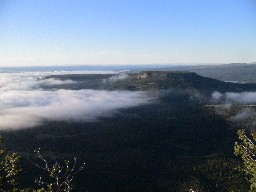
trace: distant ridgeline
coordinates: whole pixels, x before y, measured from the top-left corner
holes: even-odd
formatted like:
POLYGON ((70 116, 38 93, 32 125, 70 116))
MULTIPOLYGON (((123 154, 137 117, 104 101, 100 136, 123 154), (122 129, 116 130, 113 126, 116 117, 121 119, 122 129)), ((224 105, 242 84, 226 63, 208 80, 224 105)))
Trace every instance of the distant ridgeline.
POLYGON ((156 66, 148 67, 143 67, 141 66, 137 68, 132 69, 130 70, 134 72, 147 71, 187 71, 194 72, 205 77, 207 77, 217 79, 223 81, 235 82, 246 83, 256 83, 256 75, 255 77, 256 69, 256 62, 251 62, 253 63, 238 63, 226 64, 198 65, 176 65, 156 66))
POLYGON ((197 97, 204 98, 209 98, 214 91, 225 92, 237 92, 252 91, 256 91, 256 84, 243 84, 227 82, 222 81, 206 77, 200 76, 194 72, 180 71, 143 71, 139 73, 130 73, 124 78, 119 78, 118 74, 115 75, 111 74, 93 74, 65 75, 59 75, 49 76, 46 78, 54 78, 62 80, 72 80, 77 82, 76 84, 68 85, 55 85, 51 87, 48 86, 47 88, 57 88, 72 89, 76 90, 81 89, 114 90, 144 91, 165 90, 172 89, 186 91, 193 95, 197 97))
MULTIPOLYGON (((147 104, 120 110, 114 115, 103 117, 91 122, 61 121, 47 121, 41 124, 37 128, 5 133, 7 148, 14 149, 27 156, 36 148, 40 147, 49 154, 56 154, 60 157, 70 157, 77 156, 82 162, 86 162, 87 167, 84 175, 79 175, 77 184, 78 192, 89 191, 124 191, 128 192, 155 191, 164 191, 183 192, 192 189, 196 191, 241 191, 249 191, 247 182, 242 174, 234 169, 239 163, 233 154, 234 143, 237 139, 236 130, 223 116, 216 114, 213 107, 207 107, 203 105, 209 101, 213 92, 218 91, 222 93, 231 92, 256 91, 256 84, 244 84, 230 83, 201 76, 193 72, 179 71, 143 71, 138 73, 118 74, 84 74, 52 75, 38 81, 52 82, 52 79, 63 80, 60 84, 42 83, 41 88, 48 90, 55 90, 59 89, 76 90, 87 89, 113 91, 144 91, 157 97, 151 97, 156 100, 147 104)), ((28 171, 23 178, 34 177, 28 171)), ((29 163, 25 169, 35 171, 29 163)))
MULTIPOLYGON (((211 94, 215 91, 224 92, 235 92, 252 91, 256 91, 256 84, 234 83, 229 82, 225 82, 211 78, 201 76, 194 72, 180 71, 142 71, 139 73, 129 73, 127 77, 119 80, 118 78, 114 81, 109 81, 106 79, 113 77, 113 74, 87 74, 57 75, 49 76, 45 78, 54 78, 62 80, 68 80, 68 79, 79 82, 67 88, 71 89, 95 89, 118 90, 150 90, 173 89, 194 89, 199 91, 207 95, 211 94)), ((67 86, 65 85, 58 85, 57 89, 58 88, 63 88, 60 86, 67 86)))
POLYGON ((146 79, 150 81, 153 81, 158 82, 162 80, 167 80, 170 84, 166 84, 163 82, 162 86, 168 88, 168 87, 187 88, 193 88, 197 89, 206 93, 218 90, 219 91, 227 92, 228 91, 242 92, 243 91, 256 90, 256 85, 254 84, 244 84, 225 82, 218 80, 201 76, 195 73, 196 72, 176 71, 143 71, 138 74, 138 79, 146 79))
POLYGON ((219 65, 197 66, 185 67, 181 70, 187 70, 195 72, 200 75, 220 80, 225 81, 234 81, 244 83, 256 83, 256 75, 255 77, 256 69, 256 62, 254 62, 249 64, 243 63, 238 63, 219 65))

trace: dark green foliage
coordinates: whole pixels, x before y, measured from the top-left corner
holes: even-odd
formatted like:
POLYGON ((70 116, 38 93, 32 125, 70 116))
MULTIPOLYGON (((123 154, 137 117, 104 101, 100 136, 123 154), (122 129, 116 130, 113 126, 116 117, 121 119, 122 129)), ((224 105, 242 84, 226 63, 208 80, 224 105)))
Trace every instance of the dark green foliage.
POLYGON ((34 163, 42 172, 46 172, 48 178, 42 178, 42 176, 41 175, 38 179, 37 177, 35 181, 40 187, 42 191, 43 190, 47 192, 70 192, 74 190, 73 179, 76 174, 84 169, 84 165, 77 167, 77 161, 75 157, 73 163, 69 162, 71 161, 65 160, 64 163, 60 163, 55 160, 54 162, 50 162, 45 159, 42 155, 40 149, 35 151, 36 155, 40 162, 36 163, 34 163))
POLYGON ((256 90, 256 84, 241 84, 229 83, 205 77, 200 76, 195 73, 187 72, 163 72, 156 71, 152 72, 141 72, 150 74, 145 78, 138 78, 138 74, 130 74, 126 79, 112 82, 103 83, 104 79, 111 77, 111 75, 76 75, 54 76, 50 76, 46 78, 56 78, 61 80, 65 80, 70 79, 78 82, 77 84, 52 86, 46 88, 51 88, 74 89, 74 90, 81 89, 90 89, 113 90, 118 90, 145 91, 168 90, 168 89, 185 91, 186 90, 192 95, 196 96, 200 99, 204 99, 204 96, 211 96, 212 92, 216 91, 223 92, 233 92, 252 91, 256 90))
POLYGON ((256 191, 256 147, 255 134, 250 135, 248 136, 245 132, 245 130, 239 130, 238 132, 238 136, 240 141, 235 143, 235 148, 234 146, 235 153, 237 156, 241 156, 244 166, 242 169, 248 176, 250 181, 250 188, 252 192, 256 191))
MULTIPOLYGON (((233 153, 233 144, 235 140, 235 134, 230 129, 230 125, 222 118, 196 102, 191 102, 190 96, 185 93, 165 93, 157 103, 119 111, 114 117, 100 119, 96 122, 85 123, 79 122, 47 122, 38 128, 9 133, 5 133, 9 147, 16 149, 28 157, 33 158, 29 154, 35 147, 41 147, 45 151, 44 156, 50 158, 55 156, 58 161, 63 157, 71 157, 75 156, 87 163, 86 174, 81 173, 77 176, 78 180, 75 184, 78 191, 172 191, 176 192, 192 186, 199 186, 210 191, 216 191, 216 183, 222 186, 224 191, 237 191, 245 187, 236 183, 245 183, 242 175, 235 172, 230 173, 230 177, 226 176, 216 179, 215 175, 229 171, 236 165, 236 161, 226 165, 233 153), (230 180, 233 175, 237 182, 230 180), (217 161, 211 160, 213 155, 217 161)), ((33 173, 34 167, 26 167, 27 172, 33 173)), ((31 177, 38 174, 34 173, 31 177)))
MULTIPOLYGON (((77 168, 76 158, 73 164, 66 160, 65 159, 64 166, 56 161, 54 163, 50 163, 41 155, 40 150, 36 151, 37 158, 43 162, 33 163, 42 171, 46 172, 46 179, 43 179, 40 175, 40 177, 34 181, 40 187, 36 187, 36 189, 30 188, 21 188, 18 184, 18 180, 17 178, 22 176, 21 172, 20 163, 20 157, 17 153, 7 154, 7 151, 5 149, 1 149, 0 152, 0 192, 70 192, 74 190, 73 179, 75 175, 79 172, 84 169, 84 165, 77 168)), ((0 142, 2 142, 2 138, 0 138, 0 142)))
MULTIPOLYGON (((176 76, 154 76, 144 79, 138 79, 136 74, 131 74, 127 79, 115 82, 102 83, 104 79, 110 77, 109 75, 82 75, 52 76, 52 78, 78 80, 77 84, 47 87, 47 89, 55 88, 78 89, 88 88, 110 90, 132 90, 147 91, 157 97, 152 104, 117 111, 114 116, 87 123, 70 121, 56 122, 45 122, 37 128, 3 133, 7 139, 6 143, 10 149, 15 149, 24 157, 33 160, 33 156, 30 152, 39 147, 44 149, 44 157, 48 159, 55 157, 58 161, 75 156, 87 163, 86 175, 82 172, 77 175, 78 180, 74 183, 77 187, 76 191, 107 191, 124 191, 128 192, 155 191, 164 191, 182 192, 191 189, 214 192, 219 191, 227 192, 236 191, 248 191, 247 184, 244 175, 233 169, 240 164, 233 156, 233 147, 236 137, 236 131, 232 129, 232 125, 221 116, 217 115, 212 109, 204 107, 208 94, 219 89, 233 91, 253 90, 254 86, 248 85, 235 85, 201 77, 192 73, 187 76, 183 74, 176 76)), ((26 184, 39 173, 24 160, 22 165, 26 171, 21 181, 26 184)))
MULTIPOLYGON (((18 154, 17 153, 7 154, 7 152, 5 149, 1 148, 0 153, 0 191, 15 191, 17 190, 16 187, 18 183, 17 179, 17 175, 21 172, 21 169, 19 165, 19 160, 20 158, 18 154)), ((0 138, 0 143, 2 143, 3 138, 0 138)))

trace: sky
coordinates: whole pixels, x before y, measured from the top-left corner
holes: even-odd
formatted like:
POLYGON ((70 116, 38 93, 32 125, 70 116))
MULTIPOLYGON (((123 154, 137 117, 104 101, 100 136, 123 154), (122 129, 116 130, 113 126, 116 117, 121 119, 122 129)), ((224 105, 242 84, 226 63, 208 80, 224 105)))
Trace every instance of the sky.
POLYGON ((90 65, 167 64, 188 64, 256 62, 256 0, 166 0, 53 0, 0 0, 0 67, 21 66, 90 65))

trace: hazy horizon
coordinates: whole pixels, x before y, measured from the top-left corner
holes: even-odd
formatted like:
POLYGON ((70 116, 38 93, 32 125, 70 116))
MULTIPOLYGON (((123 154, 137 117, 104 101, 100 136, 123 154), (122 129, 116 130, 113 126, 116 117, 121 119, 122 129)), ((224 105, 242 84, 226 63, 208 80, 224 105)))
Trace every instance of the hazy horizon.
POLYGON ((150 67, 158 68, 165 67, 187 66, 201 66, 220 65, 228 65, 245 64, 249 65, 254 64, 256 64, 256 62, 250 62, 246 63, 242 62, 233 62, 231 63, 173 63, 153 64, 149 63, 141 64, 78 64, 50 65, 20 65, 4 66, 0 66, 0 69, 7 68, 56 68, 54 67, 59 68, 64 67, 64 68, 68 67, 73 68, 85 67, 100 68, 100 67, 107 68, 111 67, 116 68, 125 67, 129 67, 133 68, 134 67, 138 68, 143 67, 143 68, 150 67))
POLYGON ((60 1, 41 0, 37 1, 23 0, 25 1, 0 1, 1 16, 0 23, 1 30, 0 41, 1 67, 18 66, 48 66, 81 65, 87 64, 96 65, 142 65, 147 63, 158 64, 180 63, 184 64, 207 63, 247 63, 256 61, 256 26, 255 21, 256 11, 256 3, 252 0, 231 0, 223 1, 219 0, 209 2, 201 0, 196 1, 182 0, 178 1, 174 0, 170 1, 163 0, 157 1, 113 1, 92 0, 84 1, 78 0, 70 1, 66 0, 60 1))

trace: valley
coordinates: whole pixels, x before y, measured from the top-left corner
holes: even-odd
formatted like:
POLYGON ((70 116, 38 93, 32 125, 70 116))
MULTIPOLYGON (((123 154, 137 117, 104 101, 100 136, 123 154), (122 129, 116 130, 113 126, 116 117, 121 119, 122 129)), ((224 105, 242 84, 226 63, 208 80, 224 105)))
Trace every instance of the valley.
MULTIPOLYGON (((29 160, 33 158, 33 150, 40 148, 45 156, 49 158, 66 159, 77 157, 80 162, 86 162, 86 169, 78 175, 76 181, 77 191, 172 191, 178 192, 187 191, 191 188, 200 191, 248 191, 248 184, 243 174, 233 168, 240 166, 240 162, 233 154, 234 143, 237 139, 236 131, 244 127, 242 122, 239 127, 234 125, 227 115, 216 111, 218 104, 212 98, 212 94, 217 91, 222 92, 237 92, 256 91, 256 84, 234 84, 203 77, 191 72, 145 72, 136 74, 96 74, 52 75, 46 77, 42 80, 59 80, 63 82, 74 82, 67 84, 41 84, 41 89, 47 91, 64 90, 77 90, 88 89, 110 91, 116 91, 143 92, 151 98, 148 102, 137 106, 116 110, 108 116, 104 115, 90 121, 64 120, 45 120, 35 127, 13 131, 1 131, 6 140, 5 144, 7 148, 18 152, 22 157, 23 166, 27 172, 34 173, 23 178, 23 184, 32 183, 36 174, 35 167, 30 165, 29 160)), ((238 108, 236 112, 230 113, 230 117, 236 115, 238 108)))

